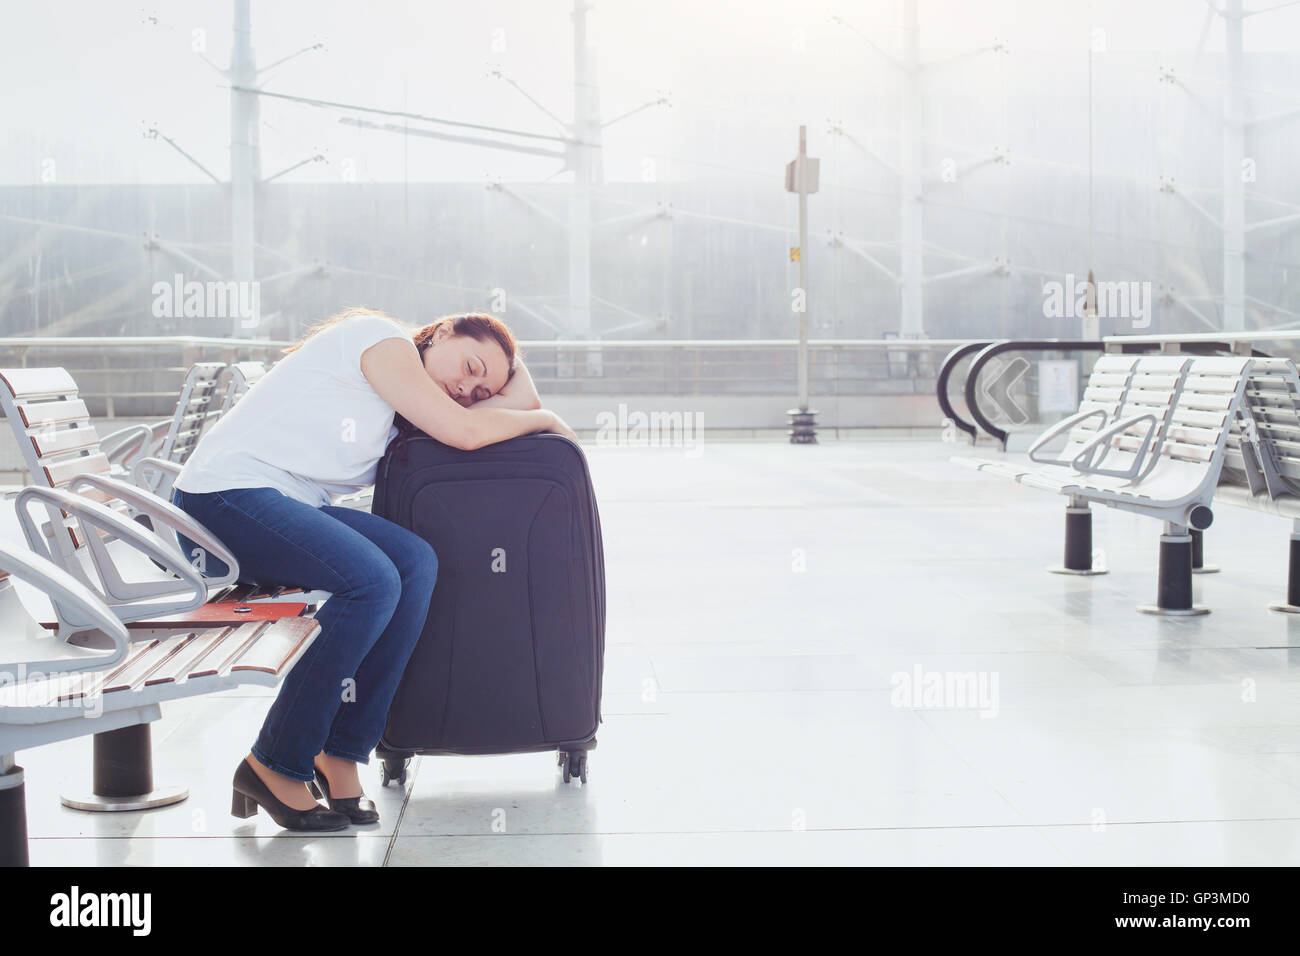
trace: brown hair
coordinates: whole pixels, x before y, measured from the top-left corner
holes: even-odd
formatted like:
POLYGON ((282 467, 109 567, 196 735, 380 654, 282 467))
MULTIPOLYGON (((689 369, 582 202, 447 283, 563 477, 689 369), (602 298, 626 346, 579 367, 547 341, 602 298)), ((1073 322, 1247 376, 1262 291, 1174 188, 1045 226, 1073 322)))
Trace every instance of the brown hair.
MULTIPOLYGON (((435 332, 445 326, 450 326, 452 335, 464 335, 481 342, 496 342, 502 349, 507 359, 508 366, 507 383, 513 378, 521 351, 513 335, 503 321, 486 313, 470 312, 443 316, 417 330, 412 336, 422 362, 426 349, 432 345, 435 332)), ((392 320, 401 325, 406 324, 376 309, 356 307, 343 310, 309 329, 298 344, 281 350, 285 354, 295 351, 314 335, 350 317, 357 315, 378 315, 392 320)), ((404 447, 406 439, 421 432, 418 428, 408 421, 399 413, 395 413, 394 423, 400 432, 393 440, 404 447)))
MULTIPOLYGON (((487 313, 470 312, 446 315, 419 329, 411 336, 422 360, 426 349, 432 344, 435 332, 445 326, 450 326, 452 335, 469 337, 481 342, 494 342, 500 346, 507 359, 508 368, 507 383, 513 376, 521 351, 513 335, 504 322, 487 313)), ((297 350, 311 337, 347 318, 358 315, 378 315, 404 325, 404 323, 376 309, 361 307, 354 307, 343 310, 311 328, 297 344, 281 350, 284 355, 297 350)))

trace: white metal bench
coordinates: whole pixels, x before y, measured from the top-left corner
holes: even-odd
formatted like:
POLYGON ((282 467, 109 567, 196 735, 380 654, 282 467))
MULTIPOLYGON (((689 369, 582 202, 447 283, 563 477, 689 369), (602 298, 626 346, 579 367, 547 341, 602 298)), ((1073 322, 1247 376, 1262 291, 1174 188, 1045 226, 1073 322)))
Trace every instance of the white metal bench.
POLYGON ((187 374, 171 418, 159 424, 165 426, 158 441, 149 443, 130 463, 134 483, 170 501, 172 483, 180 468, 192 453, 205 430, 222 413, 216 402, 221 395, 218 389, 219 378, 226 367, 222 362, 195 363, 187 374))
MULTIPOLYGON (((0 370, 0 401, 35 486, 70 489, 100 502, 172 540, 176 531, 185 535, 231 567, 217 538, 170 502, 111 474, 109 463, 99 447, 97 434, 70 374, 57 368, 0 370)), ((66 536, 55 538, 51 530, 67 517, 50 508, 51 521, 41 532, 54 542, 49 549, 51 560, 89 585, 93 574, 123 600, 139 601, 148 596, 143 589, 129 590, 120 582, 123 570, 150 581, 150 595, 167 593, 157 573, 159 565, 135 548, 118 546, 109 534, 103 541, 83 539, 73 526, 66 536)), ((212 581, 214 602, 234 600, 244 603, 270 601, 297 601, 317 606, 329 597, 329 591, 294 588, 252 589, 245 585, 237 592, 235 580, 225 578, 212 581)), ((157 461, 146 457, 136 465, 157 461)), ((203 562, 205 554, 192 556, 203 562)))
MULTIPOLYGON (((1027 462, 955 456, 953 462, 1016 481, 1058 492, 1065 484, 1078 478, 1089 464, 1110 465, 1113 470, 1131 470, 1135 452, 1132 448, 1116 450, 1111 442, 1117 432, 1133 431, 1152 443, 1163 441, 1163 433, 1152 429, 1145 415, 1159 416, 1164 426, 1173 388, 1180 384, 1187 368, 1187 359, 1114 355, 1097 358, 1077 412, 1049 428, 1030 446, 1027 462), (1066 435, 1065 447, 1052 453, 1047 446, 1066 435)), ((1047 568, 1054 573, 1088 575, 1108 573, 1093 562, 1091 514, 1088 500, 1071 498, 1066 504, 1063 564, 1047 568)), ((1137 440, 1135 435, 1123 435, 1126 442, 1137 440)))
MULTIPOLYGON (((217 383, 226 365, 220 362, 203 362, 194 364, 187 373, 171 417, 153 423, 128 426, 100 438, 100 447, 111 463, 134 475, 134 464, 142 457, 153 457, 182 464, 194 447, 206 424, 220 412, 212 407, 218 394, 217 383)), ((157 485, 141 485, 165 497, 166 490, 157 485)))
POLYGON ((222 415, 229 411, 243 396, 246 392, 262 378, 268 371, 263 363, 258 361, 245 361, 231 364, 230 372, 220 409, 222 415))
MULTIPOLYGON (((1101 406, 1111 423, 1102 431, 1076 432, 1090 418, 1101 420, 1095 409, 1085 409, 1048 431, 1032 447, 1033 463, 1023 466, 968 457, 953 458, 956 463, 1001 474, 1020 483, 1068 496, 1066 563, 1068 570, 1088 570, 1091 565, 1090 504, 1101 504, 1165 521, 1165 533, 1161 535, 1157 601, 1140 609, 1150 613, 1187 615, 1208 612, 1191 604, 1192 530, 1204 531, 1213 520, 1212 504, 1223 465, 1230 427, 1242 400, 1254 359, 1243 357, 1154 356, 1137 358, 1127 392, 1122 399, 1108 392, 1106 398, 1116 401, 1115 410, 1101 406), (1069 458, 1044 452, 1048 442, 1066 432, 1069 458)), ((1111 358, 1129 361, 1128 357, 1105 357, 1104 375, 1114 374, 1111 358)), ((1103 387, 1114 390, 1109 380, 1103 387)))
MULTIPOLYGON (((155 626, 146 632, 128 630, 121 606, 111 607, 83 583, 41 555, 14 542, 0 541, 0 865, 24 865, 28 862, 23 771, 15 762, 16 751, 94 733, 94 781, 90 795, 61 798, 66 806, 89 810, 137 810, 172 804, 188 797, 183 787, 156 788, 153 780, 149 724, 160 717, 163 701, 225 690, 245 684, 275 686, 308 649, 319 631, 318 622, 295 614, 176 627, 155 626), (19 587, 33 589, 53 604, 58 628, 52 632, 33 619, 19 587)), ((205 582, 166 541, 101 505, 58 489, 30 488, 19 494, 20 508, 27 503, 24 495, 57 503, 80 518, 112 527, 121 540, 129 541, 167 563, 192 589, 190 600, 177 605, 178 614, 205 606, 205 582)), ((263 611, 290 610, 290 605, 264 606, 263 611)))
POLYGON ((195 366, 191 378, 201 366, 204 370, 189 396, 183 393, 167 434, 156 451, 141 456, 132 465, 134 483, 170 501, 174 481, 207 429, 236 404, 249 388, 265 374, 265 368, 261 362, 247 361, 224 366, 217 363, 195 366), (224 388, 219 388, 218 379, 223 371, 228 372, 224 388))
POLYGON ((1215 497, 1216 501, 1292 519, 1288 565, 1286 602, 1270 605, 1273 610, 1300 614, 1300 375, 1291 360, 1276 359, 1255 359, 1244 396, 1225 450, 1225 460, 1215 497))

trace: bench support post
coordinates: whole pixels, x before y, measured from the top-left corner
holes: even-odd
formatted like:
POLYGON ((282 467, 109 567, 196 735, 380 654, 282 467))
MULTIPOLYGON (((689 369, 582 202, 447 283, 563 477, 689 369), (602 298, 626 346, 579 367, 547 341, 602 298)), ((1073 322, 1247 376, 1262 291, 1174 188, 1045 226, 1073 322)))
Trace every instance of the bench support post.
POLYGON ((1203 531, 1193 528, 1189 530, 1192 538, 1192 574, 1202 574, 1217 573, 1221 570, 1218 566, 1204 565, 1204 554, 1203 531))
POLYGON ((0 755, 0 867, 29 867, 28 840, 26 820, 25 787, 23 769, 12 762, 12 754, 0 755))
POLYGON ((1209 608, 1193 605, 1192 584, 1192 556, 1193 540, 1187 526, 1166 522, 1166 531, 1160 538, 1158 582, 1156 604, 1139 605, 1139 610, 1145 613, 1174 616, 1191 616, 1209 613, 1209 608))
POLYGON ((93 791, 90 795, 61 796, 62 804, 71 808, 99 812, 149 809, 179 803, 188 797, 188 788, 175 786, 155 789, 153 780, 150 724, 141 723, 93 735, 93 791))
POLYGON ((1286 604, 1270 604, 1270 610, 1292 613, 1300 613, 1300 519, 1295 519, 1293 523, 1293 531, 1290 537, 1288 569, 1287 594, 1286 604))
POLYGON ((1094 567, 1093 560, 1091 510, 1087 501, 1072 497, 1066 507, 1065 520, 1064 558, 1062 565, 1047 568, 1051 573, 1082 575, 1095 575, 1107 573, 1106 569, 1094 567))

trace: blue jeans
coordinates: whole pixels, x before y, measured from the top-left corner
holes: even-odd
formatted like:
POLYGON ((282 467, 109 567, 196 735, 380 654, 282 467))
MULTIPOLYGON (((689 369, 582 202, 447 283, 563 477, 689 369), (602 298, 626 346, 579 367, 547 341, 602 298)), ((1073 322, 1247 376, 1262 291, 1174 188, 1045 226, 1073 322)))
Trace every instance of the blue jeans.
MULTIPOLYGON (((275 772, 304 782, 314 779, 314 756, 319 752, 365 764, 384 731, 388 710, 407 662, 424 627, 439 566, 434 549, 415 533, 370 513, 330 505, 316 508, 266 486, 201 493, 174 491, 172 501, 216 536, 238 560, 240 582, 264 586, 295 586, 332 592, 314 616, 321 628, 313 643, 286 675, 251 751, 255 758, 275 772)), ((226 564, 205 551, 202 573, 218 577, 228 572, 226 564)), ((183 535, 178 535, 186 557, 193 562, 198 545, 183 535)))

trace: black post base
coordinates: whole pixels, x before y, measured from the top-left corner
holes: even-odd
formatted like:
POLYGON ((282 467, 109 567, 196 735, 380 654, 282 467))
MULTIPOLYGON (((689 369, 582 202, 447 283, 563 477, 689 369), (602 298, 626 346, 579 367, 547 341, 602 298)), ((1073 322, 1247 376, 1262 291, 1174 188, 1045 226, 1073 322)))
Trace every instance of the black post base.
POLYGON ((1191 616, 1209 613, 1209 609, 1194 605, 1192 599, 1192 538, 1190 534, 1161 534, 1160 543, 1157 600, 1154 605, 1141 605, 1138 609, 1144 613, 1175 616, 1191 616))
POLYGON ((1288 568, 1287 603, 1270 605, 1271 610, 1289 613, 1300 613, 1300 534, 1292 533, 1290 540, 1288 568))
POLYGON ((22 767, 14 766, 0 778, 0 867, 26 867, 30 865, 28 850, 25 797, 25 786, 22 767))
POLYGON ((1193 528, 1190 532, 1192 539, 1192 574, 1201 574, 1218 573, 1221 569, 1217 566, 1212 566, 1204 564, 1204 554, 1203 531, 1193 528))
POLYGON ((148 809, 177 803, 189 797, 187 788, 176 786, 156 789, 153 782, 150 725, 145 723, 95 734, 93 738, 93 791, 90 795, 61 796, 61 803, 71 808, 92 811, 118 811, 148 809))
POLYGON ((1049 567, 1050 573, 1082 575, 1095 575, 1109 573, 1103 568, 1094 568, 1093 563, 1092 528, 1091 521, 1092 515, 1089 505, 1078 506, 1067 506, 1065 520, 1064 561, 1062 565, 1049 567))
POLYGON ((791 427, 789 434, 791 444, 813 444, 817 443, 815 424, 816 409, 802 410, 796 408, 787 410, 791 427))

